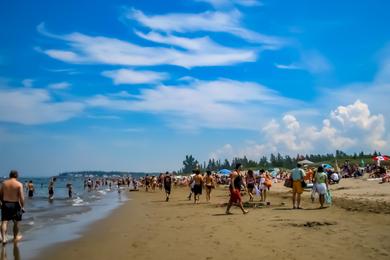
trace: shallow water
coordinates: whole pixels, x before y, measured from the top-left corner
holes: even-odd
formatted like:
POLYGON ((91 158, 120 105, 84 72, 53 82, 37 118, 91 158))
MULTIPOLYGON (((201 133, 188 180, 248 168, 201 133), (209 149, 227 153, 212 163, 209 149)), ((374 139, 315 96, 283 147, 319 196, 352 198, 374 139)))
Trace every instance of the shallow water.
MULTIPOLYGON (((127 199, 127 193, 123 192, 119 193, 117 187, 112 184, 113 190, 106 186, 102 186, 98 189, 90 192, 84 190, 83 179, 81 178, 71 180, 72 183, 74 196, 69 199, 66 185, 70 180, 66 180, 57 179, 55 189, 54 199, 49 201, 47 185, 50 178, 37 178, 31 180, 35 183, 36 191, 33 198, 26 198, 25 203, 25 207, 26 211, 21 222, 21 230, 23 234, 23 239, 16 247, 11 242, 2 248, 2 259, 31 259, 45 248, 54 244, 74 239, 80 236, 81 232, 91 223, 106 216, 127 199)), ((10 223, 8 229, 8 234, 9 240, 12 240, 12 223, 10 223)), ((123 191, 128 189, 122 187, 123 191)), ((26 180, 20 179, 23 183, 26 180)))

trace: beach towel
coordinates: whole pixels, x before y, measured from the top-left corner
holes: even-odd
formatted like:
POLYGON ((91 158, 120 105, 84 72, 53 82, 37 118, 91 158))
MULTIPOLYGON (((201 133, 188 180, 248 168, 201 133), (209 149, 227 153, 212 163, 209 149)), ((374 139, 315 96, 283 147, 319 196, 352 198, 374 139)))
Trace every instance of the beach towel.
POLYGON ((332 204, 332 195, 330 191, 331 190, 327 190, 327 192, 325 194, 325 200, 326 204, 330 204, 328 205, 332 204))
POLYGON ((255 185, 255 192, 256 196, 260 196, 260 191, 257 185, 255 185))

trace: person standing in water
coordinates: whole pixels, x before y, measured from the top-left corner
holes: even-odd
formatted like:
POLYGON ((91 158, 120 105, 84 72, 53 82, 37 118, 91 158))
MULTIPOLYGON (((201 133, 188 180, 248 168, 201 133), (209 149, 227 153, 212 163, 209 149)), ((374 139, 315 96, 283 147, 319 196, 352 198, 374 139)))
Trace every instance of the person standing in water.
POLYGON ((68 195, 69 199, 71 199, 73 194, 73 190, 72 183, 69 182, 69 184, 68 182, 66 186, 68 190, 68 195))
POLYGON ((54 187, 56 179, 54 176, 49 183, 48 187, 49 199, 49 200, 53 200, 54 198, 54 187))
POLYGON ((4 244, 7 242, 6 237, 7 231, 8 221, 12 220, 14 223, 13 233, 14 235, 14 242, 19 242, 22 238, 19 228, 19 223, 22 219, 22 215, 24 212, 24 193, 23 184, 17 180, 18 176, 18 171, 12 170, 9 175, 9 179, 3 182, 0 191, 0 198, 2 203, 1 210, 1 235, 2 243, 4 244))
POLYGON ((33 197, 35 190, 32 180, 30 180, 27 187, 28 187, 28 197, 31 198, 33 197))

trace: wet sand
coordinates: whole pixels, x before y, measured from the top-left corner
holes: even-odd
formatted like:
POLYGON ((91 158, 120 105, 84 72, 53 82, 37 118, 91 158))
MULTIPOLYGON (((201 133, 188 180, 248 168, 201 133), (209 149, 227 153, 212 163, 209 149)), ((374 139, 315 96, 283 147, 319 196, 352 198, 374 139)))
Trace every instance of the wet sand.
MULTIPOLYGON (((270 206, 251 207, 249 214, 243 215, 237 207, 232 208, 233 215, 225 215, 225 204, 228 199, 228 190, 223 187, 213 190, 211 203, 206 203, 204 193, 200 204, 196 205, 186 199, 188 188, 174 188, 170 202, 165 202, 164 192, 129 192, 130 200, 113 212, 110 216, 91 225, 80 239, 59 244, 43 251, 37 259, 183 259, 214 259, 218 260, 235 259, 259 259, 265 257, 271 259, 390 259, 390 183, 382 184, 361 180, 343 180, 341 184, 330 186, 334 196, 334 205, 325 209, 318 209, 319 205, 318 200, 312 205, 309 191, 303 194, 303 210, 291 210, 291 191, 280 184, 274 184, 269 195, 270 206)), ((248 196, 244 196, 244 201, 248 201, 248 196)))

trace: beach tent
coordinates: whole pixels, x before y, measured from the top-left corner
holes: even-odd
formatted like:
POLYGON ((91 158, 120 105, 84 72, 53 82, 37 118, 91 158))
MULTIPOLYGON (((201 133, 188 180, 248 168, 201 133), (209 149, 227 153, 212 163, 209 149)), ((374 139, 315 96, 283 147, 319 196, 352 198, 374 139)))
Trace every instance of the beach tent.
POLYGON ((231 171, 227 169, 222 169, 217 172, 220 174, 227 175, 231 173, 231 171))
POLYGON ((329 169, 334 168, 329 164, 324 164, 321 166, 325 169, 329 169))
POLYGON ((276 177, 279 172, 280 172, 280 169, 278 168, 273 168, 275 169, 270 169, 270 174, 272 177, 276 177))
POLYGON ((315 163, 311 161, 310 161, 306 159, 305 160, 299 161, 298 162, 299 164, 304 165, 312 165, 315 163))

